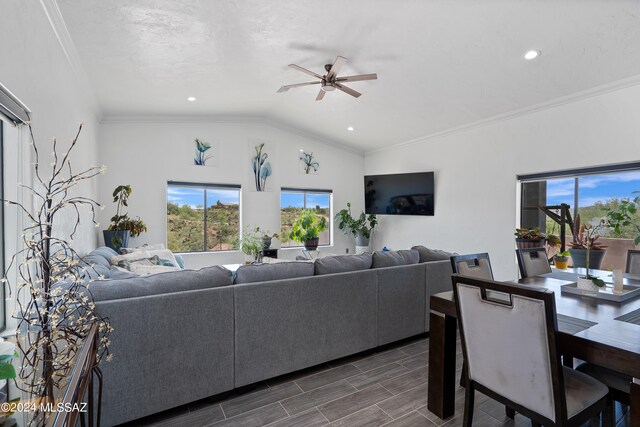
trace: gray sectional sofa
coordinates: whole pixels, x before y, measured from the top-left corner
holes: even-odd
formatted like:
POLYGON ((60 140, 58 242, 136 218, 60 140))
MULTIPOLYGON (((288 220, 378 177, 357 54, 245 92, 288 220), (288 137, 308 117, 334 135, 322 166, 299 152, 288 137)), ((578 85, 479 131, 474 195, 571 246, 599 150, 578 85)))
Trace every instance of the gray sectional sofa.
POLYGON ((111 338, 112 361, 101 364, 104 376, 102 425, 111 426, 281 375, 367 350, 429 331, 429 295, 451 289, 451 268, 448 260, 418 263, 420 256, 417 250, 320 258, 314 263, 285 263, 243 266, 238 269, 235 281, 231 272, 220 266, 158 274, 150 276, 96 281, 91 287, 98 314, 109 318, 114 328, 111 338))

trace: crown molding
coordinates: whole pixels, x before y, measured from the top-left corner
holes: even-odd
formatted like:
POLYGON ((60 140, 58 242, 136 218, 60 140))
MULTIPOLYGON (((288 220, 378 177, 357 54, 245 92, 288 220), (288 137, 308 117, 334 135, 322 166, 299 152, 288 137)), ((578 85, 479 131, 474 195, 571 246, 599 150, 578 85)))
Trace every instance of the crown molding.
POLYGON ((100 122, 103 115, 95 93, 84 68, 81 62, 74 43, 71 37, 58 6, 56 0, 40 0, 40 3, 63 52, 77 80, 80 90, 89 106, 93 112, 98 122, 100 122))
POLYGON ((366 151, 365 155, 374 154, 413 145, 438 139, 447 136, 498 123, 503 122, 570 104, 591 98, 622 90, 631 87, 640 85, 640 75, 637 75, 610 83, 537 104, 487 118, 417 138, 372 150, 366 151))
POLYGON ((274 128, 283 131, 303 137, 312 139, 329 146, 356 154, 360 156, 364 156, 364 150, 362 150, 340 141, 335 141, 325 137, 284 122, 271 116, 253 115, 226 116, 222 115, 130 115, 123 116, 118 115, 104 116, 100 122, 101 125, 136 124, 195 124, 199 123, 208 124, 231 124, 254 125, 266 125, 274 128))

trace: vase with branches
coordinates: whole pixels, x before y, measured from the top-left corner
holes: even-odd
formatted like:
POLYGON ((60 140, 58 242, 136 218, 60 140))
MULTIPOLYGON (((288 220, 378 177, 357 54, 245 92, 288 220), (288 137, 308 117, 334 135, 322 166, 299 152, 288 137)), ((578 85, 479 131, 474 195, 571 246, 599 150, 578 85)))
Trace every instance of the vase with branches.
MULTIPOLYGON (((34 159, 34 182, 32 186, 20 185, 30 193, 34 202, 34 209, 29 209, 20 201, 4 200, 5 205, 16 207, 28 224, 21 232, 21 248, 11 258, 1 280, 7 287, 10 295, 15 288, 16 310, 11 315, 17 321, 16 338, 19 353, 23 360, 16 385, 33 396, 39 396, 46 401, 52 401, 54 388, 63 388, 73 368, 74 360, 93 324, 97 323, 101 335, 98 362, 105 356, 108 361, 112 357, 109 353, 109 335, 112 329, 108 319, 102 318, 95 312, 95 306, 90 290, 91 279, 88 273, 93 267, 84 261, 70 244, 76 235, 86 213, 91 221, 97 228, 96 209, 103 206, 90 198, 74 194, 78 184, 105 172, 107 168, 94 166, 80 172, 73 172, 71 157, 82 129, 81 124, 67 151, 59 152, 57 141, 53 140, 50 176, 43 176, 39 152, 30 123, 28 127, 34 159), (56 233, 56 218, 63 215, 71 216, 75 220, 67 240, 56 233)), ((44 425, 49 414, 37 412, 31 415, 30 425, 44 425)))

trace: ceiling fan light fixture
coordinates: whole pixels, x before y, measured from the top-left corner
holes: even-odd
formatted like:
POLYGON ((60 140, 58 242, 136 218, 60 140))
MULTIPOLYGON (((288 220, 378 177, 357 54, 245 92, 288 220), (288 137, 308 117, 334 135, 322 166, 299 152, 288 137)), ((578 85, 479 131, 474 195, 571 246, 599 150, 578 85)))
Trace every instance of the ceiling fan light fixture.
POLYGON ((321 88, 321 89, 326 92, 333 91, 337 88, 332 84, 323 82, 321 88))

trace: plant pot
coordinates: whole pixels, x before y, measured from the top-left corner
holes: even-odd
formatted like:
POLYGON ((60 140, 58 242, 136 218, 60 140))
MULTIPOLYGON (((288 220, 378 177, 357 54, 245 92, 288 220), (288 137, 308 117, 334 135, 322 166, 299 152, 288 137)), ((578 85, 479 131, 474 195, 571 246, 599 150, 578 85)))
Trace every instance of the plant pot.
MULTIPOLYGON (((569 249, 573 263, 573 268, 586 268, 587 253, 587 249, 569 249)), ((606 251, 601 249, 597 250, 591 249, 589 257, 589 269, 599 269, 600 267, 606 251)))
POLYGON ((567 268, 568 266, 568 257, 555 257, 554 260, 554 264, 557 269, 561 269, 563 270, 567 268))
POLYGON ((577 288, 581 289, 584 293, 595 293, 599 292, 600 288, 594 284, 590 278, 588 279, 583 277, 579 277, 577 281, 577 288))
POLYGON ((272 241, 272 237, 265 236, 265 237, 261 238, 263 239, 264 249, 269 249, 271 245, 272 241))
POLYGON ((317 248, 319 243, 319 237, 315 237, 304 242, 304 246, 306 250, 310 251, 314 251, 318 249, 317 248))
POLYGON ((518 249, 534 248, 541 247, 545 247, 546 241, 546 239, 533 240, 516 238, 515 240, 518 249))
POLYGON ((369 241, 370 239, 362 234, 357 234, 355 240, 355 244, 356 246, 367 247, 369 246, 369 241))
POLYGON ((103 234, 105 245, 109 247, 118 252, 121 247, 128 247, 128 244, 130 236, 130 230, 103 230, 103 234))

